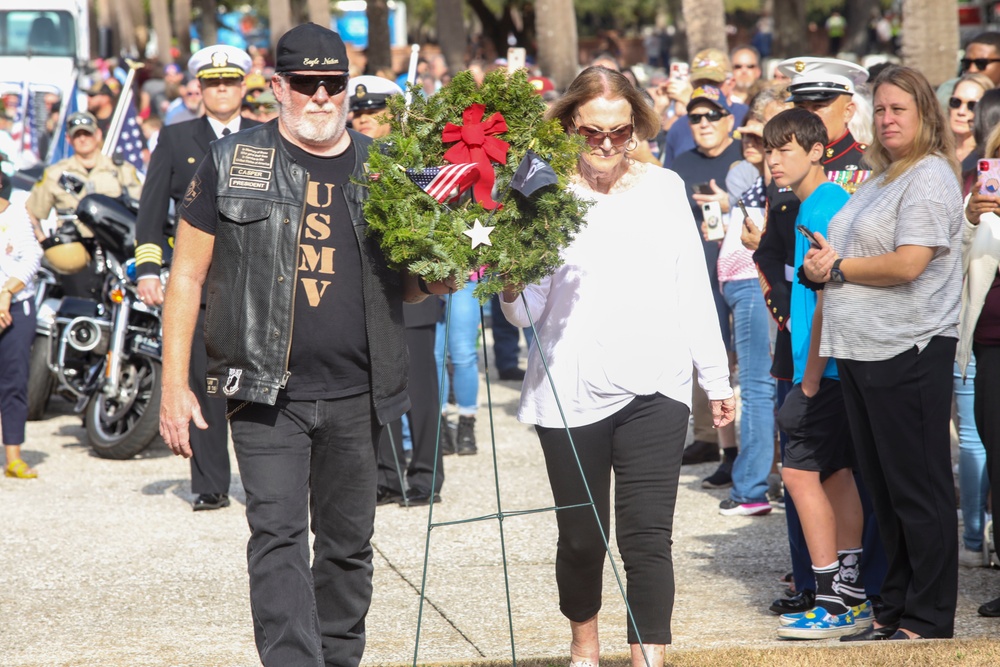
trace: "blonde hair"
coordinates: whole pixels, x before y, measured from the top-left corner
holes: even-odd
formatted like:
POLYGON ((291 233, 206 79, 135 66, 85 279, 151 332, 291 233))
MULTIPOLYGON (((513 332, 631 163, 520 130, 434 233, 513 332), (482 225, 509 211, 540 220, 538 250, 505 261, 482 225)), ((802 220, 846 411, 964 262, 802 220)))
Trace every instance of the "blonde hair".
POLYGON ((885 173, 885 184, 890 183, 926 156, 936 155, 948 161, 957 178, 960 172, 959 164, 955 156, 954 139, 933 89, 922 73, 910 67, 892 65, 887 67, 878 75, 873 86, 873 99, 877 96, 879 88, 885 85, 893 85, 914 98, 918 119, 918 126, 912 147, 908 154, 894 162, 876 132, 872 142, 865 154, 865 161, 871 166, 873 177, 885 173))
POLYGON ((985 147, 982 155, 987 158, 993 158, 998 157, 998 153, 1000 153, 1000 125, 996 125, 988 136, 985 143, 985 147))
POLYGON ((634 135, 637 140, 646 140, 655 137, 661 126, 659 117, 646 100, 644 91, 637 88, 621 73, 599 66, 593 66, 585 69, 575 78, 566 91, 552 106, 546 114, 546 119, 558 119, 566 132, 572 132, 575 125, 574 118, 579 107, 594 99, 601 97, 609 99, 624 99, 630 104, 633 117, 634 135))

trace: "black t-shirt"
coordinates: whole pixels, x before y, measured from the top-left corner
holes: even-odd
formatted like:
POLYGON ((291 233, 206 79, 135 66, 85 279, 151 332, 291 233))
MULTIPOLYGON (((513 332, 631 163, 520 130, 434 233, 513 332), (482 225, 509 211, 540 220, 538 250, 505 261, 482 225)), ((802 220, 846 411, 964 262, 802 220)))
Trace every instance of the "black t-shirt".
MULTIPOLYGON (((342 154, 332 157, 315 156, 282 139, 285 148, 309 174, 308 194, 300 234, 300 249, 296 279, 292 339, 288 370, 290 374, 284 393, 293 400, 318 400, 355 395, 369 390, 369 360, 361 277, 360 250, 342 188, 349 182, 355 161, 354 143, 342 154)), ((180 215, 193 226, 214 236, 217 220, 215 199, 216 169, 212 159, 201 162, 195 178, 202 186, 198 197, 185 199, 180 215)))

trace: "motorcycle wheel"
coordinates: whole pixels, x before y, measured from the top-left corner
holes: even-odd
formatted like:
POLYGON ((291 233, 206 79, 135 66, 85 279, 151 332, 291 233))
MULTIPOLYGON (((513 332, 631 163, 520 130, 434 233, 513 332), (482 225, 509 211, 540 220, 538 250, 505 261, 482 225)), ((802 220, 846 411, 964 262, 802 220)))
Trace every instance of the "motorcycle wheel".
POLYGON ((110 397, 99 391, 92 397, 86 409, 86 431, 93 449, 100 458, 122 460, 132 458, 147 448, 158 434, 161 384, 161 363, 137 354, 131 359, 123 361, 119 378, 119 390, 116 396, 110 397))
POLYGON ((48 349, 50 342, 47 336, 37 335, 33 343, 30 355, 27 400, 28 413, 27 420, 32 421, 37 421, 44 418, 46 409, 55 386, 55 379, 48 365, 48 349))

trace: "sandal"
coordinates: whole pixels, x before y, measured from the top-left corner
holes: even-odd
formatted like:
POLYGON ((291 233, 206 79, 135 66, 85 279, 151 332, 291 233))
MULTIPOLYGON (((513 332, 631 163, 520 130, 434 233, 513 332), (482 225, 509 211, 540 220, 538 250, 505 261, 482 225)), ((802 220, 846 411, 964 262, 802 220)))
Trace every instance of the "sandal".
POLYGON ((5 468, 5 476, 20 479, 34 479, 38 477, 37 472, 33 469, 29 468, 27 464, 21 459, 17 459, 10 462, 5 468))

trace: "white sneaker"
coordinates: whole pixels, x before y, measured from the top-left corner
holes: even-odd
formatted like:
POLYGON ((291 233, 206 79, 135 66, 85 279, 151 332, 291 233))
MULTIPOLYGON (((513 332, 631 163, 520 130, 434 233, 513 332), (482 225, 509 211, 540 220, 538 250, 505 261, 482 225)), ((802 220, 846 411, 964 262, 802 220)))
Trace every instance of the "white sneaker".
POLYGON ((961 567, 974 568, 985 567, 986 564, 983 551, 972 551, 961 546, 959 556, 959 563, 961 567))

